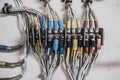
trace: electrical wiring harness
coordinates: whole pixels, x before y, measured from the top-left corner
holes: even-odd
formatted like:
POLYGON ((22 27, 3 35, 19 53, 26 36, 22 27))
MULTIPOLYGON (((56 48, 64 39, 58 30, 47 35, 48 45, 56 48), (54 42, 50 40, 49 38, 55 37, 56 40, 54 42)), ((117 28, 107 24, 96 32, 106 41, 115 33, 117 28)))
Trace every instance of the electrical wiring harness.
POLYGON ((46 15, 46 18, 41 18, 39 19, 41 27, 41 41, 42 53, 40 54, 44 55, 40 57, 42 57, 43 64, 42 62, 42 66, 43 72, 41 73, 46 73, 42 75, 44 79, 45 80, 45 79, 50 80, 52 80, 53 75, 63 60, 65 44, 65 35, 64 37, 65 33, 65 29, 64 31, 62 20, 59 17, 57 13, 50 5, 50 1, 48 0, 44 0, 43 3, 44 3, 46 12, 45 11, 46 15))
POLYGON ((40 78, 43 80, 52 80, 54 74, 57 70, 58 67, 61 66, 68 80, 84 80, 86 76, 89 72, 92 66, 96 60, 103 44, 103 36, 104 36, 103 32, 103 28, 99 28, 98 21, 96 16, 92 8, 91 9, 92 0, 82 0, 83 4, 83 20, 81 20, 75 15, 73 10, 72 7, 72 0, 62 0, 63 3, 64 1, 65 7, 65 13, 64 22, 61 20, 57 12, 52 8, 51 4, 51 0, 41 0, 44 4, 45 15, 44 13, 43 15, 40 11, 34 10, 36 9, 26 7, 21 0, 14 0, 16 6, 14 8, 13 6, 6 3, 5 3, 3 8, 0 10, 0 14, 7 15, 12 15, 14 14, 17 18, 19 23, 19 27, 23 28, 22 29, 23 39, 18 45, 12 46, 0 45, 0 51, 7 51, 7 52, 11 51, 20 50, 22 47, 24 50, 24 59, 18 62, 12 63, 7 62, 3 61, 0 61, 0 68, 8 68, 21 66, 25 63, 24 69, 22 73, 20 75, 10 78, 0 78, 0 80, 19 80, 22 76, 24 72, 26 69, 26 59, 30 49, 32 49, 34 53, 33 53, 40 64, 41 72, 40 78), (63 23, 65 23, 65 27, 64 25, 63 23))
POLYGON ((7 3, 4 4, 3 8, 0 10, 0 13, 1 15, 8 16, 8 15, 14 15, 15 17, 17 17, 18 23, 19 25, 18 25, 20 30, 20 32, 23 37, 22 37, 22 40, 20 41, 20 43, 14 46, 8 46, 8 45, 0 45, 0 50, 1 52, 12 52, 12 51, 20 50, 23 49, 23 51, 22 51, 23 53, 22 54, 24 55, 23 59, 17 62, 11 63, 12 62, 0 61, 0 68, 15 68, 15 67, 21 67, 22 68, 22 72, 18 75, 17 76, 13 76, 13 77, 0 78, 0 80, 19 80, 22 76, 23 75, 26 69, 26 59, 30 49, 30 45, 34 51, 34 52, 36 52, 35 46, 37 46, 40 45, 40 42, 38 43, 38 41, 40 41, 40 39, 39 39, 40 37, 39 36, 40 36, 40 28, 38 23, 37 20, 40 15, 42 14, 38 11, 36 10, 31 8, 27 8, 23 3, 21 0, 14 0, 15 3, 15 7, 12 6, 12 5, 10 5, 7 3), (36 45, 36 41, 38 44, 36 45), (34 35, 36 35, 34 36, 34 35), (39 32, 38 32, 39 31, 39 32))
POLYGON ((94 63, 95 62, 102 45, 103 45, 103 28, 99 28, 98 22, 96 16, 94 12, 91 8, 92 0, 85 0, 81 2, 83 2, 83 6, 84 10, 83 15, 82 17, 84 18, 83 21, 79 22, 81 21, 75 16, 73 11, 71 7, 72 0, 66 0, 62 2, 65 2, 66 14, 67 19, 66 20, 66 35, 65 37, 66 41, 65 52, 66 50, 65 57, 66 72, 68 75, 70 80, 84 80, 89 71, 91 67, 94 63), (81 22, 83 22, 83 23, 81 26, 81 22))

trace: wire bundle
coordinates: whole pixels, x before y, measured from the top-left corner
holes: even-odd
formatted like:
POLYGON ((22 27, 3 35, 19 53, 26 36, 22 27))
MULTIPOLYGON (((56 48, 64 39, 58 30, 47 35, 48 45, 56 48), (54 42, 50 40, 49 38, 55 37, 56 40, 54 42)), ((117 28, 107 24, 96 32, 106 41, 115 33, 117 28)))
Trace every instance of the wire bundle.
POLYGON ((84 80, 89 71, 91 67, 95 61, 98 55, 99 49, 100 51, 102 44, 103 46, 103 28, 99 28, 98 26, 98 22, 96 16, 90 6, 91 2, 92 4, 91 0, 86 0, 84 3, 84 13, 83 11, 84 17, 83 25, 81 28, 81 25, 80 20, 76 18, 71 7, 72 0, 65 0, 66 10, 67 17, 66 26, 66 49, 65 58, 66 72, 68 75, 70 80, 84 80))
POLYGON ((43 19, 44 18, 40 18, 41 32, 41 40, 44 56, 43 55, 44 63, 44 67, 45 71, 43 72, 47 75, 43 75, 46 76, 46 80, 52 80, 53 75, 57 69, 58 67, 61 63, 63 61, 64 49, 65 45, 64 47, 65 42, 64 44, 65 36, 64 37, 65 33, 65 32, 62 21, 59 17, 56 11, 50 6, 50 2, 46 0, 47 1, 42 1, 44 2, 46 11, 47 17, 43 19))
MULTIPOLYGON (((66 75, 69 80, 84 80, 89 71, 91 67, 95 61, 98 55, 99 49, 100 51, 102 44, 103 46, 103 28, 99 28, 98 23, 96 16, 94 12, 91 8, 91 0, 87 0, 83 1, 83 5, 84 10, 83 15, 84 13, 84 18, 82 26, 81 25, 80 19, 77 18, 71 6, 72 0, 66 0, 62 2, 65 2, 66 16, 65 15, 66 19, 65 23, 66 25, 64 28, 62 20, 59 17, 57 12, 52 8, 50 4, 50 0, 41 0, 44 4, 45 15, 44 15, 40 12, 34 9, 26 7, 21 0, 14 0, 16 7, 6 4, 4 6, 0 12, 1 13, 5 15, 9 15, 14 14, 18 19, 19 25, 22 29, 23 37, 23 41, 19 44, 15 46, 10 46, 0 45, 0 51, 6 50, 9 51, 14 50, 18 50, 24 46, 25 50, 25 55, 24 60, 26 60, 28 54, 31 48, 34 52, 34 54, 38 61, 40 65, 41 71, 41 79, 44 80, 52 80, 52 78, 55 72, 60 65, 61 65, 66 75)), ((22 62, 18 64, 19 63, 9 63, 2 61, 0 61, 0 67, 6 67, 3 65, 10 65, 21 66, 22 62)), ((16 76, 14 79, 14 77, 9 79, 10 80, 16 80, 16 76)), ((4 79, 2 80, 8 80, 8 78, 4 79)), ((22 76, 24 74, 21 74, 21 78, 22 76)))
MULTIPOLYGON (((4 45, 0 45, 0 51, 3 52, 12 52, 17 51, 22 49, 23 51, 22 52, 24 53, 22 53, 24 56, 25 57, 21 60, 17 62, 12 62, 14 63, 4 61, 0 61, 0 68, 12 68, 21 67, 22 68, 22 72, 18 75, 11 77, 4 78, 0 78, 0 80, 17 80, 21 78, 25 71, 26 65, 26 54, 25 39, 25 34, 22 34, 25 32, 20 30, 21 35, 24 35, 22 37, 22 41, 21 39, 20 43, 16 44, 18 45, 12 46, 4 45)), ((11 12, 9 12, 12 7, 12 5, 10 5, 7 3, 5 3, 3 8, 2 9, 2 10, 4 14, 8 14, 11 12)), ((16 14, 14 16, 18 17, 20 15, 16 14)), ((19 27, 22 27, 20 24, 19 27)), ((21 23, 23 23, 22 21, 21 23)))
POLYGON ((30 49, 31 46, 33 50, 33 51, 37 53, 38 53, 39 56, 40 51, 37 51, 38 49, 36 50, 36 46, 38 48, 38 47, 40 48, 41 43, 40 40, 41 40, 39 36, 40 36, 40 27, 39 22, 38 20, 41 15, 41 13, 40 12, 36 10, 31 8, 27 8, 23 3, 21 0, 14 0, 15 4, 15 7, 12 7, 14 6, 7 4, 9 3, 5 3, 3 7, 0 12, 0 14, 2 14, 6 16, 9 15, 15 15, 13 16, 17 17, 18 26, 20 30, 19 30, 22 36, 23 36, 22 39, 19 44, 18 44, 14 46, 0 45, 0 51, 5 52, 9 52, 23 49, 24 50, 23 53, 24 57, 21 61, 12 63, 3 61, 0 61, 0 68, 9 68, 22 67, 22 71, 21 74, 18 75, 13 77, 4 78, 0 78, 0 80, 19 80, 22 76, 24 73, 26 69, 26 59, 30 49))

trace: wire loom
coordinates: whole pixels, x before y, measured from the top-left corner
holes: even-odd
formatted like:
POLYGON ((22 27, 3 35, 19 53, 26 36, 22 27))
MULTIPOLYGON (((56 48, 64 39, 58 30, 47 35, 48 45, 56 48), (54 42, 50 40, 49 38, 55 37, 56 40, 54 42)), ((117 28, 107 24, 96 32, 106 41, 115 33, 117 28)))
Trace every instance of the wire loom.
MULTIPOLYGON (((34 9, 26 7, 21 0, 14 0, 16 7, 12 7, 11 5, 7 4, 6 3, 0 12, 1 14, 10 15, 15 13, 19 21, 21 18, 23 21, 19 22, 24 24, 19 26, 24 26, 23 28, 23 32, 24 34, 22 43, 19 44, 15 46, 10 46, 0 45, 0 51, 9 51, 20 50, 18 49, 23 48, 25 49, 24 54, 25 52, 25 56, 23 60, 19 62, 15 63, 10 63, 2 61, 0 61, 0 67, 4 68, 8 68, 20 66, 25 62, 26 64, 26 59, 30 49, 30 46, 34 52, 34 56, 35 55, 40 65, 41 71, 41 76, 40 76, 42 80, 52 80, 52 78, 58 67, 61 66, 64 71, 68 80, 84 80, 89 71, 91 67, 94 63, 103 44, 103 28, 99 28, 98 23, 96 16, 91 8, 91 0, 86 0, 84 1, 82 0, 83 4, 84 10, 83 14, 84 20, 80 22, 80 21, 75 15, 72 9, 72 0, 67 0, 63 1, 65 4, 66 23, 65 21, 66 26, 63 26, 63 22, 62 21, 59 17, 57 13, 50 5, 50 1, 48 0, 42 0, 44 4, 44 7, 46 11, 47 15, 44 15, 38 11, 34 9), (81 26, 81 22, 83 22, 82 28, 81 26)), ((26 66, 25 65, 23 72, 19 75, 14 77, 8 78, 1 78, 0 80, 19 80, 22 76, 26 68, 26 66)))

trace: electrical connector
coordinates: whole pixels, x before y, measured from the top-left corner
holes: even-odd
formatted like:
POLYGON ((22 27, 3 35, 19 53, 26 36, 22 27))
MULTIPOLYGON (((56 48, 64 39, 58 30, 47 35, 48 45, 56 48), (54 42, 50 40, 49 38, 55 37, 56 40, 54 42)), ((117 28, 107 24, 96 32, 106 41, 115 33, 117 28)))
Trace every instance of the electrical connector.
POLYGON ((59 46, 59 42, 58 39, 54 39, 53 46, 53 50, 56 51, 57 51, 59 47, 57 46, 59 46))

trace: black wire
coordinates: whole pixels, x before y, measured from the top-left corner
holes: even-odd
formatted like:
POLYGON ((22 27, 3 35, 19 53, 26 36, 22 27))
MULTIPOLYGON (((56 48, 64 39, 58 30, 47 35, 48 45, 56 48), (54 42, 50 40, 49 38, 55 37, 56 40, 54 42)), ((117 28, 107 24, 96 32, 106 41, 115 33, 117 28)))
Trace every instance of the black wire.
POLYGON ((70 5, 70 7, 71 13, 74 18, 75 16, 71 7, 70 5))

